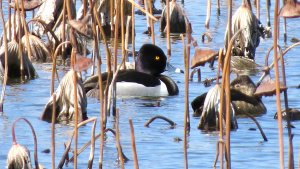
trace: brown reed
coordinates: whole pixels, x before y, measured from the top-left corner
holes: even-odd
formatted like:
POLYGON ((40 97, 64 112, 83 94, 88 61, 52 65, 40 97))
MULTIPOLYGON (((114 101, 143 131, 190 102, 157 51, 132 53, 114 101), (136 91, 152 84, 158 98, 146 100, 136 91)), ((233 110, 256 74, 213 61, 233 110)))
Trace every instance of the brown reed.
MULTIPOLYGON (((280 155, 279 153, 280 159, 280 168, 283 169, 284 167, 284 150, 283 137, 282 118, 281 109, 280 92, 280 88, 279 73, 277 57, 277 50, 274 50, 274 63, 275 75, 276 93, 276 102, 277 112, 279 112, 278 117, 278 129, 279 145, 279 149, 280 155)), ((278 43, 278 14, 279 4, 278 0, 275 0, 274 17, 274 38, 273 43, 274 49, 277 49, 278 43)))
POLYGON ((149 126, 153 121, 157 119, 161 119, 169 123, 172 129, 173 128, 176 126, 176 123, 174 122, 170 119, 164 116, 160 115, 157 115, 153 117, 147 121, 144 125, 145 127, 149 127, 149 126))
POLYGON ((131 33, 132 37, 131 36, 132 40, 132 56, 134 61, 135 59, 135 7, 136 6, 132 5, 132 22, 130 23, 132 23, 131 27, 132 25, 131 29, 132 28, 131 32, 132 34, 131 33))
POLYGON ((166 22, 167 32, 167 50, 168 60, 170 59, 171 53, 171 49, 170 34, 170 7, 169 0, 166 0, 166 4, 167 12, 166 20, 167 24, 166 22))
POLYGON ((124 169, 124 159, 122 155, 122 152, 120 140, 119 122, 119 109, 117 109, 115 119, 116 119, 115 123, 116 133, 116 144, 118 151, 118 156, 120 163, 120 168, 123 169, 124 169))
POLYGON ((207 10, 206 17, 205 26, 208 30, 209 29, 209 25, 211 13, 211 0, 207 0, 207 10))
MULTIPOLYGON (((5 97, 6 86, 8 75, 8 48, 7 35, 3 13, 2 6, 2 0, 0 0, 1 5, 0 8, 1 22, 3 26, 3 36, 6 38, 3 38, 5 54, 5 64, 4 77, 3 82, 1 95, 0 102, 0 114, 4 113, 3 112, 4 97, 5 97)), ((10 21, 10 16, 9 19, 10 21)), ((10 27, 9 30, 10 32, 10 27)))
POLYGON ((52 169, 55 169, 55 129, 56 113, 56 94, 54 94, 56 93, 52 94, 53 100, 52 118, 51 129, 51 159, 52 169))
POLYGON ((136 148, 135 141, 135 137, 133 124, 132 119, 129 119, 130 128, 131 134, 131 140, 132 150, 134 162, 134 167, 135 169, 139 169, 139 166, 138 161, 136 148))

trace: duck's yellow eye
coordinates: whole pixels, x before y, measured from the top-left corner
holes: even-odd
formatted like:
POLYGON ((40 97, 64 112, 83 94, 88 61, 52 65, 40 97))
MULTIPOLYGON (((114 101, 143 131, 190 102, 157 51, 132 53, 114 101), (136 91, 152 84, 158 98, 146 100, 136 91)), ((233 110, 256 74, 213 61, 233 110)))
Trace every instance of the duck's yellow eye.
POLYGON ((160 60, 160 57, 159 56, 155 56, 155 60, 158 61, 160 60))

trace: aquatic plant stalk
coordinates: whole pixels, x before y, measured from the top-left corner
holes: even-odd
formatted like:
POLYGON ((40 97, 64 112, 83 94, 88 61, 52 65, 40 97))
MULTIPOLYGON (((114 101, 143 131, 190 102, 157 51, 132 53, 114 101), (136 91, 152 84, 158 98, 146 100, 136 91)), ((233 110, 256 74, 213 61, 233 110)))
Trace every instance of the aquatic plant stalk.
MULTIPOLYGON (((287 36, 286 25, 286 18, 285 17, 281 18, 283 19, 283 31, 284 41, 286 44, 287 40, 287 36)), ((285 5, 285 0, 282 0, 283 5, 285 5)))
POLYGON ((153 117, 147 121, 144 125, 145 127, 149 127, 149 126, 153 121, 157 119, 161 119, 169 123, 172 129, 173 128, 176 126, 176 123, 174 122, 170 119, 164 116, 160 115, 157 115, 153 117))
POLYGON ((189 87, 189 57, 187 53, 187 48, 185 44, 185 40, 183 34, 181 34, 182 41, 183 45, 184 53, 184 58, 185 72, 184 70, 185 76, 185 105, 184 122, 184 138, 183 145, 184 155, 184 159, 185 169, 189 168, 188 167, 188 162, 187 145, 187 133, 189 132, 189 128, 188 123, 189 123, 188 119, 189 109, 189 101, 188 97, 189 87))
MULTIPOLYGON (((3 38, 4 45, 5 59, 5 66, 3 82, 1 95, 0 102, 0 114, 4 113, 3 112, 4 97, 5 97, 6 86, 8 75, 8 44, 6 36, 7 36, 7 32, 6 31, 4 19, 2 7, 2 0, 0 0, 1 5, 0 8, 1 22, 3 26, 3 36, 6 38, 3 38)), ((10 16, 9 19, 10 21, 10 16)), ((10 29, 9 30, 10 32, 10 29)))
POLYGON ((24 24, 24 28, 27 45, 26 48, 27 48, 28 56, 28 57, 31 62, 32 56, 32 54, 29 41, 29 37, 27 27, 25 16, 24 3, 24 1, 22 0, 21 1, 22 17, 24 24))
MULTIPOLYGON (((120 15, 121 21, 121 45, 122 53, 122 57, 125 57, 125 28, 124 30, 125 25, 124 16, 125 18, 124 9, 124 0, 120 0, 121 2, 121 11, 120 15)), ((123 67, 124 65, 124 69, 126 69, 125 63, 124 61, 123 67)))
POLYGON ((25 121, 29 126, 33 135, 34 143, 34 158, 35 168, 38 169, 39 169, 38 159, 37 152, 37 140, 35 131, 31 123, 25 118, 19 118, 15 120, 12 126, 12 134, 13 144, 17 144, 16 140, 15 131, 15 127, 17 122, 21 120, 25 121))
POLYGON ((126 0, 129 2, 144 13, 148 16, 155 21, 158 21, 158 19, 144 9, 138 4, 133 0, 126 0))
MULTIPOLYGON (((11 40, 12 38, 11 25, 12 25, 11 22, 11 9, 9 6, 8 11, 8 31, 9 29, 8 34, 8 40, 11 40)), ((11 0, 8 0, 8 7, 11 2, 11 0)), ((3 31, 4 33, 5 26, 3 26, 3 31)), ((1 1, 1 7, 2 5, 2 0, 1 1)), ((3 22, 2 25, 5 25, 3 22)), ((6 34, 7 36, 7 31, 6 34)), ((5 35, 4 37, 6 37, 5 35)))
POLYGON ((259 21, 260 19, 260 0, 256 0, 256 16, 259 21))
POLYGON ((95 119, 92 127, 91 136, 91 145, 90 154, 88 162, 88 169, 92 169, 93 165, 94 154, 95 146, 95 131, 97 119, 95 118, 93 119, 95 119))
POLYGON ((207 0, 207 10, 206 17, 205 26, 208 30, 209 29, 209 25, 211 13, 211 0, 207 0))
POLYGON ((132 28, 131 32, 132 34, 131 33, 132 37, 131 35, 132 40, 131 38, 132 42, 132 56, 134 61, 135 59, 135 7, 136 6, 132 5, 132 18, 131 23, 132 23, 131 27, 132 25, 131 29, 132 28))
POLYGON ((166 4, 167 12, 166 20, 167 24, 166 22, 167 32, 167 50, 168 60, 170 59, 171 53, 171 49, 170 34, 170 5, 169 0, 166 0, 166 4))
POLYGON ((135 169, 139 169, 139 166, 138 161, 136 148, 135 141, 135 137, 133 124, 132 119, 129 119, 130 128, 131 134, 131 140, 132 150, 134 162, 134 167, 135 169))
POLYGON ((56 101, 55 103, 56 98, 56 94, 54 94, 52 95, 53 99, 53 103, 52 116, 51 131, 51 153, 52 169, 55 169, 55 125, 56 117, 55 119, 56 115, 56 101))
MULTIPOLYGON (((281 109, 280 92, 280 88, 279 73, 277 57, 277 50, 274 50, 274 63, 275 75, 276 93, 276 104, 278 115, 278 129, 279 145, 279 149, 280 155, 279 153, 280 159, 280 168, 283 169, 284 169, 284 150, 283 137, 282 118, 281 109)), ((274 49, 277 49, 278 43, 278 12, 279 0, 275 0, 274 17, 274 38, 273 43, 274 49)))
POLYGON ((220 0, 217 0, 217 13, 219 17, 220 15, 220 0))
POLYGON ((76 61, 76 49, 73 48, 72 50, 71 57, 71 66, 74 71, 73 77, 74 93, 74 106, 75 110, 74 114, 75 118, 74 123, 75 136, 74 141, 74 157, 75 155, 74 162, 74 169, 78 168, 77 167, 77 155, 78 137, 78 126, 77 128, 78 120, 78 106, 77 89, 77 73, 75 69, 74 69, 76 61))
POLYGON ((271 26, 270 17, 270 0, 266 0, 267 14, 267 24, 269 28, 271 26))
MULTIPOLYGON (((156 45, 155 44, 155 38, 154 25, 154 21, 153 20, 149 18, 151 32, 152 44, 156 45)), ((153 15, 153 10, 151 2, 151 0, 147 0, 149 8, 150 14, 153 15)))
POLYGON ((116 118, 115 124, 116 128, 116 144, 118 151, 118 157, 120 161, 120 165, 121 169, 124 169, 124 159, 123 159, 121 146, 120 139, 119 123, 119 109, 117 109, 115 118, 116 118))

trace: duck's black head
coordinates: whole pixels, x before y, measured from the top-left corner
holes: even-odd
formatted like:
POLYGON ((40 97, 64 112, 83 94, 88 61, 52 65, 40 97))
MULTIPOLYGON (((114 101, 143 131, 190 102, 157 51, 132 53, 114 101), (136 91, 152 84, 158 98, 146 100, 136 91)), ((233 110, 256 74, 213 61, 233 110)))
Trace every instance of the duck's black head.
POLYGON ((137 57, 135 63, 135 67, 136 71, 137 71, 149 74, 156 76, 160 75, 161 73, 165 71, 166 64, 167 58, 162 49, 155 45, 151 44, 144 44, 140 49, 137 57))

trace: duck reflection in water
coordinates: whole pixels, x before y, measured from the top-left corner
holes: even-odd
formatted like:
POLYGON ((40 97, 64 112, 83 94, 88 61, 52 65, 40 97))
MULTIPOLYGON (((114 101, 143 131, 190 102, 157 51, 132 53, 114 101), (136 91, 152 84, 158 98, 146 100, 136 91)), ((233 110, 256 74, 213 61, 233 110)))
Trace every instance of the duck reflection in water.
MULTIPOLYGON (((161 74, 165 71, 167 58, 162 49, 155 45, 151 44, 144 44, 140 49, 135 61, 135 69, 120 70, 116 78, 116 90, 117 96, 133 96, 137 97, 146 96, 151 96, 155 97, 164 96, 177 95, 179 91, 176 83, 169 77, 161 74)), ((94 97, 98 97, 99 92, 98 75, 88 78, 84 83, 84 87, 87 93, 87 96, 94 97)), ((103 84, 110 83, 112 76, 108 77, 109 76, 107 72, 102 74, 103 84)))
MULTIPOLYGON (((236 119, 236 115, 243 116, 247 113, 256 116, 266 113, 266 108, 260 98, 253 95, 256 89, 256 86, 250 78, 249 76, 245 75, 241 75, 234 79, 231 83, 230 91, 231 93, 231 129, 237 129, 238 127, 236 119)), ((219 123, 220 99, 221 85, 217 84, 207 92, 195 98, 191 104, 194 111, 194 116, 200 116, 200 120, 198 128, 202 130, 219 130, 219 123)), ((225 117, 225 114, 222 115, 225 117)))

